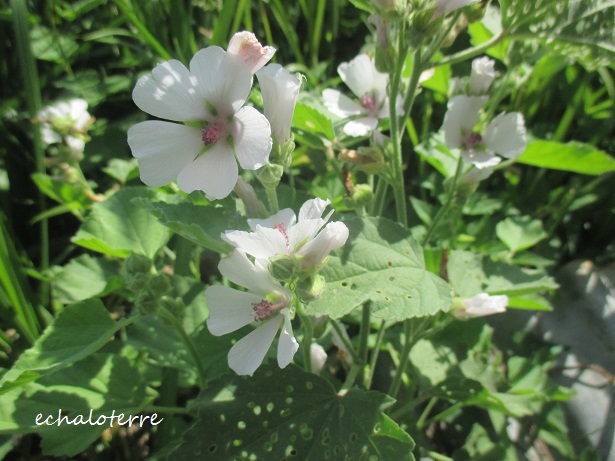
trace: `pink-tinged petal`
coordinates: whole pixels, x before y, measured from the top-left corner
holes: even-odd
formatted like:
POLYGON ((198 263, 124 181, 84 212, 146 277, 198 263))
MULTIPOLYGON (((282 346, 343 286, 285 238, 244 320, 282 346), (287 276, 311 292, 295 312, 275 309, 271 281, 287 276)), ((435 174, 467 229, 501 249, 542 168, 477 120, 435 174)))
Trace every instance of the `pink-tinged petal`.
POLYGON ((251 261, 246 256, 242 250, 235 250, 227 257, 221 260, 218 266, 220 273, 225 277, 237 285, 242 286, 259 295, 261 299, 266 295, 270 293, 283 290, 282 287, 274 282, 268 272, 257 269, 251 261))
POLYGON ((215 46, 210 46, 199 51, 195 54, 190 63, 190 70, 196 80, 196 88, 201 98, 201 105, 205 101, 215 107, 218 117, 225 118, 235 113, 244 103, 250 91, 252 84, 252 75, 247 67, 239 57, 227 54, 222 48, 215 46))
POLYGON ((268 351, 283 320, 282 315, 276 315, 274 318, 262 324, 257 328, 239 341, 230 349, 228 356, 228 361, 229 367, 239 375, 252 375, 261 364, 268 351))
POLYGON ((209 318, 207 324, 209 331, 216 336, 220 336, 237 330, 255 321, 252 304, 257 304, 262 301, 262 297, 249 293, 243 292, 224 286, 215 285, 207 288, 205 293, 209 314, 209 318))
POLYGON ((257 225, 264 227, 273 228, 277 224, 283 224, 286 229, 287 229, 296 223, 297 218, 293 210, 289 208, 286 208, 269 217, 265 219, 248 219, 248 224, 252 230, 256 230, 257 225))
POLYGON ((512 159, 519 157, 525 151, 527 144, 526 131, 523 117, 520 113, 512 112, 514 113, 500 114, 494 118, 484 131, 483 140, 486 147, 503 156, 512 159))
POLYGON ((153 187, 158 187, 168 184, 177 178, 181 170, 191 163, 203 147, 200 129, 178 124, 160 121, 146 121, 132 126, 128 132, 128 143, 133 154, 139 161, 141 180, 146 184, 153 187))
POLYGON ((263 166, 267 163, 272 148, 273 142, 271 135, 271 127, 266 117, 254 108, 246 106, 241 108, 235 115, 233 123, 229 129, 233 137, 233 148, 238 161, 242 168, 250 170, 255 170, 263 166))
POLYGON ((347 123, 346 124, 343 129, 344 133, 350 136, 357 137, 367 136, 371 132, 375 130, 378 124, 378 119, 370 116, 353 120, 347 123))
POLYGON ((375 72, 375 65, 367 54, 360 54, 349 62, 341 63, 338 67, 338 73, 344 82, 359 99, 366 94, 371 92, 376 89, 379 82, 375 82, 373 78, 377 75, 375 72))
POLYGON ((338 91, 331 89, 327 89, 322 92, 324 104, 332 114, 345 118, 354 115, 366 114, 367 110, 360 105, 338 91))
POLYGON ((185 66, 176 60, 170 60, 157 65, 150 74, 145 75, 139 79, 132 93, 133 99, 136 105, 145 112, 158 117, 174 121, 202 121, 210 118, 202 99, 198 97, 195 85, 196 81, 185 66))
POLYGON ((448 108, 444 118, 442 129, 445 131, 445 138, 447 146, 451 149, 460 148, 467 135, 471 133, 478 120, 480 109, 488 99, 487 97, 482 97, 459 95, 451 98, 448 103, 448 108))
POLYGON ((221 199, 229 195, 233 189, 237 181, 238 175, 238 169, 237 164, 229 146, 223 139, 214 144, 204 153, 195 160, 181 170, 177 178, 177 183, 180 189, 185 192, 189 193, 195 190, 201 190, 210 198, 217 199, 221 199))
POLYGON ((324 229, 313 239, 304 245, 298 252, 305 256, 303 263, 304 267, 320 266, 325 258, 333 251, 344 245, 348 237, 349 233, 347 226, 341 222, 333 222, 326 225, 324 229))
POLYGON ((324 211, 327 206, 331 203, 329 199, 325 200, 318 198, 307 200, 301 207, 299 213, 299 221, 306 219, 314 219, 321 218, 324 211))
POLYGON ((230 55, 235 55, 241 58, 252 74, 256 73, 260 69, 272 58, 276 50, 270 46, 262 46, 256 37, 252 32, 243 31, 234 34, 228 44, 227 51, 230 55))
POLYGON ((292 327, 287 309, 284 309, 280 312, 284 319, 281 330, 278 344, 277 357, 279 368, 285 368, 292 360, 299 347, 299 345, 293 334, 292 327))

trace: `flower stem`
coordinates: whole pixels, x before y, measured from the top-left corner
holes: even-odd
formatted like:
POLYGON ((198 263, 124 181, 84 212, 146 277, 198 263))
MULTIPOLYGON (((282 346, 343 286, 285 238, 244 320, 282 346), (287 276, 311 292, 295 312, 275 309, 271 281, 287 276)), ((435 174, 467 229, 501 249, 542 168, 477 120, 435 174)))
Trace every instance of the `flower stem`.
POLYGON ((311 317, 308 315, 299 314, 301 320, 301 324, 303 332, 303 339, 302 343, 304 363, 304 367, 305 371, 309 373, 313 371, 311 364, 311 346, 313 338, 313 325, 311 317))
POLYGON ((367 376, 365 380, 365 388, 370 389, 373 378, 376 365, 382 342, 386 328, 386 322, 387 321, 383 320, 378 331, 370 362, 367 376))
POLYGON ((277 191, 275 187, 271 187, 265 186, 265 188, 267 196, 269 202, 269 206, 271 214, 276 214, 279 210, 279 206, 278 202, 277 191))
POLYGON ((341 341, 348 351, 351 356, 354 364, 360 361, 359 357, 351 343, 347 340, 343 330, 335 320, 331 319, 332 326, 338 335, 341 341))
POLYGON ((404 344, 400 356, 400 362, 398 366, 393 380, 390 386, 388 393, 390 396, 395 397, 399 391, 401 383, 402 377, 405 372, 406 365, 409 359, 410 350, 413 344, 412 337, 412 325, 410 319, 406 319, 404 322, 404 344))
POLYGON ((475 46, 445 57, 437 61, 431 63, 431 67, 437 67, 448 64, 454 64, 472 58, 481 54, 497 44, 507 36, 503 30, 500 34, 494 36, 487 41, 479 45, 475 46))
POLYGON ((444 215, 448 214, 450 208, 454 199, 456 190, 457 183, 463 169, 463 160, 460 156, 457 166, 456 170, 446 203, 438 212, 434 218, 429 228, 426 236, 423 243, 424 247, 428 245, 433 237, 434 234, 438 227, 441 220, 444 215))
POLYGON ((354 384, 359 373, 363 366, 353 363, 344 383, 337 394, 341 395, 345 394, 354 384))

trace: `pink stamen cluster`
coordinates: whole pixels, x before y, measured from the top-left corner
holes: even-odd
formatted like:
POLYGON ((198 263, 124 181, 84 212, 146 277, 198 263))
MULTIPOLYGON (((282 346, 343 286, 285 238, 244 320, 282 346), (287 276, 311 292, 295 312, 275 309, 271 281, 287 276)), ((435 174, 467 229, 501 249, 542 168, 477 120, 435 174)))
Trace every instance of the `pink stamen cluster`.
POLYGON ((290 254, 290 244, 289 239, 286 228, 285 227, 283 223, 276 223, 272 228, 276 229, 284 236, 286 244, 287 254, 290 254))
POLYGON ((276 311, 286 307, 286 304, 282 301, 277 304, 273 304, 270 302, 263 299, 258 303, 252 303, 252 307, 254 312, 254 320, 258 322, 270 319, 274 315, 276 311))
POLYGON ((467 150, 473 150, 474 146, 479 143, 482 142, 482 137, 479 133, 471 132, 466 138, 463 142, 463 147, 467 150))
POLYGON ((223 135, 225 131, 225 125, 219 122, 215 122, 210 124, 203 128, 202 134, 202 138, 203 142, 206 146, 211 145, 218 141, 223 135))
POLYGON ((375 99, 371 94, 367 93, 361 97, 360 100, 362 106, 371 112, 373 112, 376 108, 376 103, 375 99))

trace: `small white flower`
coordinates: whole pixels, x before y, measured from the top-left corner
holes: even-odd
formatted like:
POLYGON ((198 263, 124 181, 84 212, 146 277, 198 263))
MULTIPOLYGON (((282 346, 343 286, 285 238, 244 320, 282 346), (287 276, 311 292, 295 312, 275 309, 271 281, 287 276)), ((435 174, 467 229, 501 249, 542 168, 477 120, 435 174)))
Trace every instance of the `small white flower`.
POLYGON ((487 57, 483 57, 478 59, 473 60, 469 84, 469 90, 471 95, 478 96, 486 94, 493 81, 499 74, 494 68, 495 62, 487 57))
MULTIPOLYGON (((349 62, 340 64, 338 68, 338 73, 344 82, 359 99, 359 104, 336 90, 328 89, 323 91, 324 104, 332 113, 341 117, 358 117, 345 124, 343 132, 351 136, 364 136, 375 130, 378 124, 378 119, 389 117, 389 102, 387 94, 388 75, 377 71, 373 58, 365 54, 361 54, 349 62)), ((396 102, 399 114, 403 108, 403 101, 399 96, 396 102)))
POLYGON ((272 58, 275 53, 275 48, 268 46, 263 47, 252 32, 244 31, 235 33, 229 42, 227 53, 240 57, 248 67, 251 73, 254 74, 266 64, 272 58))
POLYGON ((312 343, 310 347, 310 352, 311 368, 313 372, 318 373, 322 370, 327 359, 327 353, 321 345, 317 343, 312 343))
POLYGON ((224 240, 258 259, 266 261, 275 256, 282 255, 294 255, 303 256, 303 268, 320 267, 329 253, 341 247, 346 241, 348 237, 348 229, 342 222, 335 222, 327 223, 333 211, 328 214, 324 219, 320 216, 330 201, 317 198, 306 202, 301 207, 298 218, 291 209, 284 209, 266 219, 248 219, 248 223, 254 232, 236 231, 227 231, 221 236, 224 240))
POLYGON ((523 116, 516 112, 499 114, 491 121, 482 134, 473 131, 479 117, 479 111, 486 101, 488 97, 459 95, 452 97, 449 101, 442 128, 445 132, 445 138, 447 146, 452 149, 460 149, 462 158, 468 163, 472 163, 480 169, 494 166, 501 162, 501 158, 495 155, 496 153, 509 159, 515 159, 523 153, 527 145, 526 132, 523 116))
POLYGON ((508 304, 508 297, 504 295, 491 296, 485 293, 481 293, 470 298, 462 299, 458 301, 459 306, 453 309, 451 313, 456 317, 462 319, 466 319, 490 315, 505 312, 508 304))
POLYGON ((139 161, 141 179, 145 184, 155 187, 163 186, 176 179, 180 189, 188 193, 201 189, 208 197, 218 199, 226 197, 236 184, 238 176, 237 161, 243 169, 255 170, 266 164, 272 147, 271 129, 266 117, 252 107, 242 107, 251 89, 252 75, 240 57, 229 54, 218 47, 212 46, 201 50, 192 58, 189 70, 176 59, 161 63, 153 71, 139 79, 133 92, 133 99, 140 109, 154 116, 184 123, 180 124, 163 121, 146 121, 131 127, 128 133, 128 142, 133 154, 139 161))
POLYGON ((228 354, 228 366, 239 375, 252 375, 261 364, 275 338, 277 332, 281 329, 277 353, 278 364, 282 369, 289 364, 299 347, 292 330, 288 307, 291 301, 291 295, 287 290, 273 280, 267 271, 252 263, 241 250, 235 250, 230 256, 221 260, 218 267, 222 275, 237 285, 246 287, 249 291, 243 292, 229 287, 217 285, 208 287, 205 294, 210 315, 206 325, 213 335, 220 336, 237 330, 249 324, 255 323, 257 328, 233 345, 228 354))
POLYGON ((55 143, 60 143, 64 141, 70 149, 71 157, 76 160, 81 159, 85 144, 84 136, 92 120, 91 116, 87 111, 88 105, 86 101, 82 99, 77 98, 45 107, 37 114, 37 118, 41 123, 41 134, 43 142, 48 145, 55 143))
POLYGON ((290 139, 291 133, 291 124, 295 107, 301 84, 300 80, 279 64, 269 64, 256 73, 260 86, 263 98, 265 115, 270 123, 274 134, 279 145, 282 146, 290 139))

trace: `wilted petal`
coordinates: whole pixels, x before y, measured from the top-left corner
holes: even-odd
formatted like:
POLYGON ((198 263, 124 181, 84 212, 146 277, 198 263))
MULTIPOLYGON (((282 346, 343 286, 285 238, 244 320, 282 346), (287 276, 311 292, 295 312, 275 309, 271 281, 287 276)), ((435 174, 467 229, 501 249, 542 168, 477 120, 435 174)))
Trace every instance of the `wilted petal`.
POLYGON ((198 98, 195 86, 196 81, 185 66, 176 60, 170 60, 157 65, 150 74, 145 75, 139 79, 132 93, 134 102, 141 110, 157 117, 175 121, 189 121, 206 120, 210 116, 203 103, 202 99, 198 98))
POLYGON ((217 285, 207 287, 205 294, 210 317, 207 321, 207 326, 209 330, 213 335, 218 336, 233 332, 254 321, 254 312, 252 308, 253 303, 258 304, 263 298, 251 293, 241 292, 228 287, 217 285))
POLYGON ((196 101, 203 106, 205 101, 215 107, 219 117, 227 117, 236 112, 244 103, 250 91, 252 84, 252 75, 241 59, 235 56, 227 54, 221 47, 211 46, 200 50, 195 54, 190 63, 190 71, 193 75, 196 82, 196 89, 200 97, 196 101))
POLYGON ((354 115, 358 115, 367 113, 366 109, 337 90, 329 89, 325 89, 322 94, 324 103, 328 110, 332 113, 341 117, 346 117, 354 115))
POLYGON ((484 131, 483 140, 486 147, 503 156, 512 159, 516 158, 522 154, 525 150, 527 145, 526 132, 523 116, 519 113, 513 112, 514 113, 500 114, 494 118, 484 131))
POLYGON ((292 360, 299 347, 298 343, 294 337, 290 320, 287 309, 283 309, 280 313, 284 318, 278 344, 277 358, 279 367, 284 369, 292 360))
POLYGON ((242 107, 235 115, 233 123, 230 129, 233 139, 233 148, 238 161, 242 168, 252 170, 258 169, 267 163, 272 147, 271 128, 267 118, 253 107, 242 107))
POLYGON ((228 196, 233 189, 237 181, 238 175, 238 170, 237 163, 228 144, 223 139, 210 146, 209 150, 188 165, 183 168, 177 177, 177 183, 180 189, 185 192, 189 193, 195 190, 201 190, 209 197, 216 199, 220 199, 228 196))
POLYGON ((128 143, 133 155, 139 162, 141 180, 146 184, 153 187, 159 187, 167 184, 176 179, 181 170, 192 162, 203 146, 200 129, 178 124, 160 121, 147 121, 132 126, 128 132, 128 143))
POLYGON ((471 298, 461 300, 460 303, 462 308, 453 310, 452 313, 456 317, 465 319, 490 315, 497 313, 501 313, 505 311, 508 304, 508 297, 504 295, 490 296, 486 293, 481 293, 471 298))
POLYGON ((260 326, 236 343, 230 350, 228 356, 228 361, 229 367, 239 375, 252 375, 261 364, 269 349, 282 322, 283 318, 280 314, 275 317, 260 326))
POLYGON ((275 48, 268 46, 263 47, 252 32, 244 31, 234 34, 228 44, 227 51, 229 54, 239 56, 253 75, 260 69, 272 58, 275 53, 275 48))

